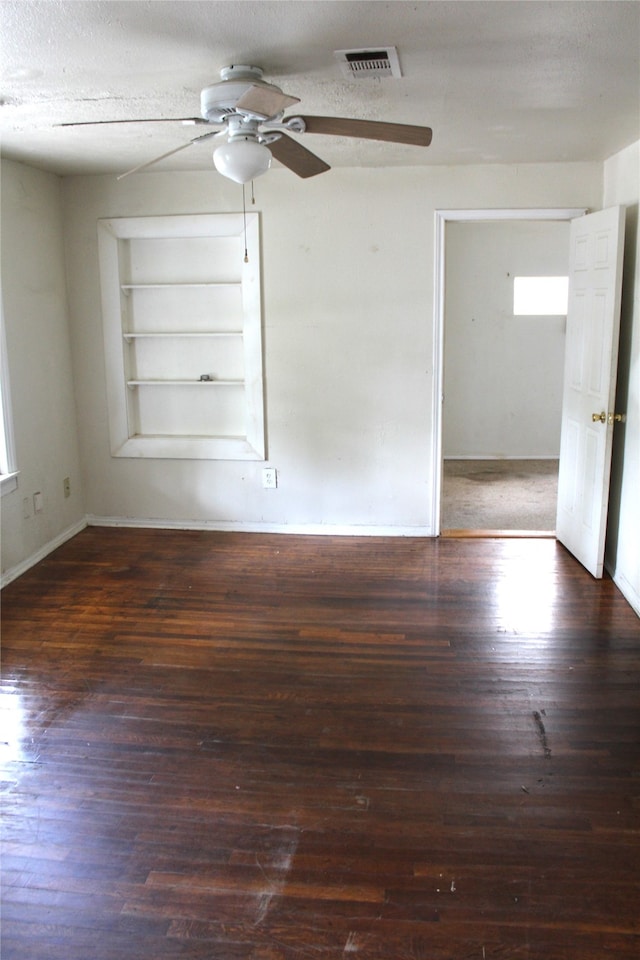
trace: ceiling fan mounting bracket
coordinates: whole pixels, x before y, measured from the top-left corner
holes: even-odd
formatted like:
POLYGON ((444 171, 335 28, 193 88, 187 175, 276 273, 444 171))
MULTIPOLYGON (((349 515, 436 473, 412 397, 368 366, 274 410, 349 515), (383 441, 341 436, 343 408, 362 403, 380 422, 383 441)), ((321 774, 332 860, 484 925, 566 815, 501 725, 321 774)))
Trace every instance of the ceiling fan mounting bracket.
POLYGON ((302 117, 294 116, 287 119, 284 123, 287 129, 292 132, 299 133, 304 133, 306 130, 306 126, 305 122, 302 117))
POLYGON ((295 116, 282 119, 270 120, 259 125, 266 131, 287 131, 301 134, 305 132, 306 126, 304 119, 299 116, 295 116))
POLYGON ((236 64, 223 67, 220 71, 221 81, 225 82, 230 80, 245 79, 249 80, 253 83, 261 80, 264 74, 262 68, 256 66, 236 64))

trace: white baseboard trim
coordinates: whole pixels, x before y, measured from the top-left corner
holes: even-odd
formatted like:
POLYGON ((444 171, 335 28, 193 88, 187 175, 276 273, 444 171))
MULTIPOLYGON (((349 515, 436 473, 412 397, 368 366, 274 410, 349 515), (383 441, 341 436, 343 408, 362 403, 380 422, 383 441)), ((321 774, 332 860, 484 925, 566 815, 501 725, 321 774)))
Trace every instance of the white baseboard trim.
POLYGON ((3 573, 0 582, 0 588, 5 586, 26 572, 42 560, 49 554, 82 531, 88 525, 86 517, 71 526, 67 528, 56 537, 19 564, 3 573))
POLYGON ((559 454, 543 454, 531 455, 499 456, 487 454, 474 454, 470 455, 462 454, 457 455, 453 454, 443 456, 444 461, 503 461, 559 461, 559 454))
POLYGON ((612 576, 613 581, 639 617, 640 617, 640 596, 638 593, 629 582, 624 575, 619 574, 612 576))
POLYGON ((174 521, 163 519, 146 519, 89 515, 86 517, 88 526, 123 527, 161 529, 213 531, 224 532, 271 533, 297 535, 304 535, 394 537, 431 537, 436 536, 430 528, 419 526, 413 527, 317 524, 285 524, 258 522, 212 521, 174 521))

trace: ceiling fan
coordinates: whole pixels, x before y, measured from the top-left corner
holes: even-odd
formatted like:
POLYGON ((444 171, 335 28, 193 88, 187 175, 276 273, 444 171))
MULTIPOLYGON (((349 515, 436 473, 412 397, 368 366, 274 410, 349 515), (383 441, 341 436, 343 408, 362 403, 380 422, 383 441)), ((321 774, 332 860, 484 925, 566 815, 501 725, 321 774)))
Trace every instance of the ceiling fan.
MULTIPOLYGON (((267 172, 273 157, 301 178, 308 178, 330 170, 330 166, 287 134, 311 133, 368 139, 428 147, 433 136, 429 127, 355 119, 296 115, 285 118, 284 111, 300 101, 274 85, 263 81, 263 70, 257 66, 231 65, 221 69, 221 81, 205 88, 201 91, 201 117, 177 119, 184 124, 201 124, 215 128, 120 175, 119 179, 144 169, 190 146, 226 134, 226 141, 213 151, 214 166, 224 176, 239 183, 246 183, 267 172)), ((158 118, 154 120, 90 121, 86 123, 65 123, 60 126, 78 126, 99 123, 161 122, 168 118, 158 118)))

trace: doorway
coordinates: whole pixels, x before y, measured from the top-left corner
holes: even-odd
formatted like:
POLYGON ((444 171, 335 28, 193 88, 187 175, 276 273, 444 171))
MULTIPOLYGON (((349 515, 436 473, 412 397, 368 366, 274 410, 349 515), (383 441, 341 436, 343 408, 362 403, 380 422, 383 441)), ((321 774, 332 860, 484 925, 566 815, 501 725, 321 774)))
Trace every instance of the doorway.
POLYGON ((514 317, 513 300, 514 276, 558 275, 568 272, 568 221, 585 213, 583 209, 540 210, 442 210, 436 213, 436 428, 438 484, 434 505, 437 531, 465 535, 500 531, 501 535, 552 535, 555 522, 565 317, 514 317))

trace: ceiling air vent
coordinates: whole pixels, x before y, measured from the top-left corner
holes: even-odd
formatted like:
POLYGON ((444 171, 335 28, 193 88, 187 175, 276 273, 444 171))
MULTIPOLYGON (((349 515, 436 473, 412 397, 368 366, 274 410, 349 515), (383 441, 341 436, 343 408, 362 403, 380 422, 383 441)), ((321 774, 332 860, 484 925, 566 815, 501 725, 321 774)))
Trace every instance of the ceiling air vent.
POLYGON ((396 47, 385 47, 387 48, 340 50, 334 52, 343 73, 346 77, 359 79, 374 77, 378 78, 391 77, 398 78, 402 77, 396 47))

